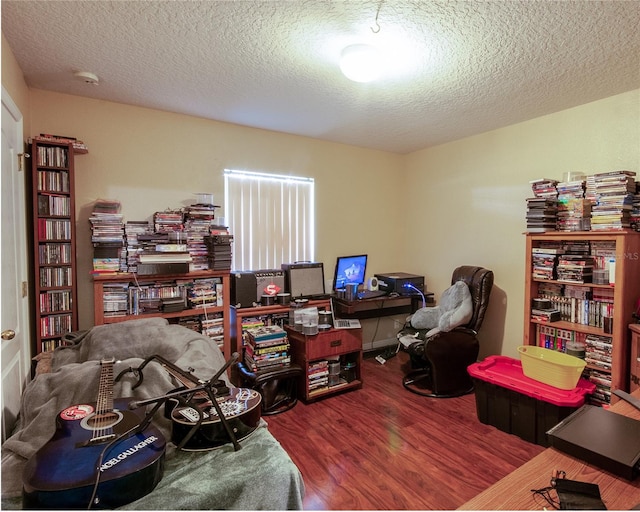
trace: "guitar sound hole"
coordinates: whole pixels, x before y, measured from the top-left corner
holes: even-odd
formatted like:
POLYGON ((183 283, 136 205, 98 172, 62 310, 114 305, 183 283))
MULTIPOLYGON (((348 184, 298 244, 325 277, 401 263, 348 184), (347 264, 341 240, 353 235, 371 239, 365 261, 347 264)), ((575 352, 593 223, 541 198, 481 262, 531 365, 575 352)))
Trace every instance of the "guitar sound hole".
POLYGON ((82 423, 83 428, 90 430, 94 430, 107 429, 112 427, 119 423, 123 417, 121 412, 117 411, 109 411, 109 412, 91 415, 83 420, 82 423))

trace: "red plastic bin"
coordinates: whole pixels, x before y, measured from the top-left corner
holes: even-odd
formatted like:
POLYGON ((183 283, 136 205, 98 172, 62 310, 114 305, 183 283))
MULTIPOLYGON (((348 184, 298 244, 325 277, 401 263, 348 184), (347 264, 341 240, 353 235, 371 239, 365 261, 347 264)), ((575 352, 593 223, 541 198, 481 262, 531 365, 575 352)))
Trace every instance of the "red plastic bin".
POLYGON ((563 390, 540 382, 525 376, 519 360, 504 356, 490 356, 481 362, 475 363, 468 367, 468 372, 474 381, 477 413, 480 422, 494 426, 503 431, 517 435, 523 439, 544 446, 550 446, 545 433, 585 403, 586 396, 594 392, 596 385, 581 377, 573 390, 563 390))

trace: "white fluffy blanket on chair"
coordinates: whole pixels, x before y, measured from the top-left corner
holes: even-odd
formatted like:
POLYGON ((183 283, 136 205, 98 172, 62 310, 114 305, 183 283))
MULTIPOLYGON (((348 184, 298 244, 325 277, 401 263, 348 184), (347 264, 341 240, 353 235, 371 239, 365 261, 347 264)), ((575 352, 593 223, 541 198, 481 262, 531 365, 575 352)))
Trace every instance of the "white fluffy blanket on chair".
POLYGON ((441 332, 447 332, 470 321, 473 314, 473 307, 471 294, 467 284, 463 281, 457 281, 441 294, 440 304, 434 307, 429 307, 423 308, 415 312, 411 318, 410 323, 413 328, 418 329, 428 329, 425 337, 429 337, 441 332))

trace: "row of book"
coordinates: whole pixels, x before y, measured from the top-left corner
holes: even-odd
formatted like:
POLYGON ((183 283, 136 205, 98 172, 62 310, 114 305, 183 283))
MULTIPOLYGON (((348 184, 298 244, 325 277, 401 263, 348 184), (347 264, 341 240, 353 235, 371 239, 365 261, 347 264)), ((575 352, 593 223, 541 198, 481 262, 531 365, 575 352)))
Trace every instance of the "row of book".
POLYGON ((38 236, 40 240, 45 240, 49 241, 58 240, 71 240, 71 220, 66 219, 38 218, 38 236))
POLYGON ((69 171, 52 171, 39 169, 37 173, 37 192, 54 192, 69 193, 70 189, 69 171))
POLYGON ((635 181, 636 172, 625 170, 592 174, 584 179, 565 182, 547 178, 542 178, 530 181, 533 197, 527 199, 526 225, 529 232, 563 231, 602 231, 621 230, 630 228, 639 229, 638 222, 640 218, 640 182, 635 181))
POLYGON ((532 248, 532 278, 540 280, 556 280, 564 282, 581 284, 594 282, 598 284, 613 284, 615 280, 615 266, 616 256, 615 241, 593 241, 590 245, 589 241, 585 243, 563 242, 556 242, 552 245, 547 244, 532 248))
POLYGON ((63 196, 48 194, 38 194, 38 216, 71 216, 71 202, 69 196, 63 196))
POLYGON ((68 156, 68 148, 57 146, 37 146, 36 161, 38 166, 60 168, 67 168, 69 163, 68 156))
MULTIPOLYGON (((550 300, 552 304, 552 311, 558 312, 548 321, 566 321, 600 328, 604 327, 605 318, 611 318, 613 315, 613 303, 609 301, 578 299, 574 297, 546 297, 542 296, 541 298, 546 298, 550 300)), ((532 308, 532 317, 536 311, 540 311, 532 308)))
POLYGON ((68 333, 72 331, 72 316, 70 312, 66 314, 52 315, 42 317, 40 320, 40 329, 41 337, 46 337, 59 336, 68 333))
POLYGON ((39 270, 39 282, 41 288, 64 287, 70 287, 73 283, 73 275, 71 267, 41 267, 39 270))
POLYGON ((67 311, 71 310, 72 304, 72 294, 70 290, 51 290, 40 293, 39 298, 39 307, 40 313, 49 313, 67 311))
POLYGON ((38 245, 39 261, 39 265, 62 264, 71 264, 71 243, 47 243, 38 245))
POLYGON ((103 287, 103 295, 102 299, 105 316, 143 315, 147 313, 181 311, 187 308, 192 309, 204 309, 224 306, 223 287, 221 278, 215 277, 143 284, 124 282, 104 282, 103 287))

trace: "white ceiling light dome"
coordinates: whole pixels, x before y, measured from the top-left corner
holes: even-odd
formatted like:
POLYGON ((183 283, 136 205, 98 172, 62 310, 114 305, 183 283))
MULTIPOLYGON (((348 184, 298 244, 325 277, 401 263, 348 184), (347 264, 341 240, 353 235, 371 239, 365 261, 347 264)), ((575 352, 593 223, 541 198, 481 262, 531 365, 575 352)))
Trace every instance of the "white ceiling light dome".
POLYGON ((354 44, 344 48, 341 55, 340 68, 344 75, 351 80, 364 83, 373 81, 380 77, 382 60, 380 51, 376 47, 366 44, 354 44))

